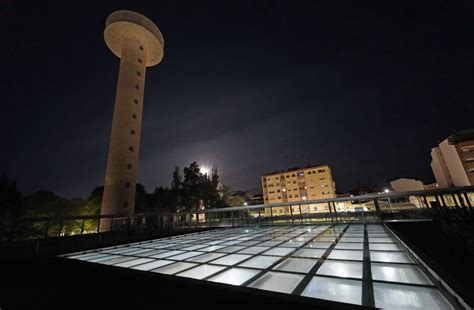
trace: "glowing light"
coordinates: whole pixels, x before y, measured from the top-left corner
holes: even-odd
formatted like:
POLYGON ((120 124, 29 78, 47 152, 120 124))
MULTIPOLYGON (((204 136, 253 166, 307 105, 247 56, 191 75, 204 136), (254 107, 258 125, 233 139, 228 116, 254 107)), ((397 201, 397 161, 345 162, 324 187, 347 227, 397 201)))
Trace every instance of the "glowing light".
POLYGON ((246 202, 244 202, 244 206, 247 206, 249 204, 246 202))
POLYGON ((201 166, 203 167, 200 167, 200 173, 204 175, 209 175, 210 171, 211 170, 207 167, 205 166, 201 166))
POLYGON ((389 193, 390 192, 389 189, 385 189, 384 191, 385 193, 389 193))

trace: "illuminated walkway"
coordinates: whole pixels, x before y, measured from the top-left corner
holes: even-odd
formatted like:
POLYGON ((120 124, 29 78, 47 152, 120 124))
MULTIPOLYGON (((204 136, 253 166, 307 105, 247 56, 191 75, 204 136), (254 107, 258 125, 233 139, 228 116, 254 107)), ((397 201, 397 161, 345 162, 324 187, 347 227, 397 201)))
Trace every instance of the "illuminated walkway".
POLYGON ((261 227, 222 229, 184 235, 65 255, 65 257, 99 264, 112 265, 118 268, 128 268, 143 272, 159 273, 216 282, 226 285, 236 285, 283 293, 360 305, 387 308, 399 308, 455 309, 451 304, 449 295, 437 288, 431 275, 424 272, 413 257, 390 231, 380 224, 340 224, 332 225, 261 227))

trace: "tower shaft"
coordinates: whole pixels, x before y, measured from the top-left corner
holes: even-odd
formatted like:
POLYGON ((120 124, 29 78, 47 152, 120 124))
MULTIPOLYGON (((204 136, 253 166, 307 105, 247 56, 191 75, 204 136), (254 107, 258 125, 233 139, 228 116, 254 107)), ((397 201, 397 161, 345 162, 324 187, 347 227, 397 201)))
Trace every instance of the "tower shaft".
POLYGON ((146 68, 146 46, 135 38, 125 38, 122 45, 120 66, 115 101, 111 135, 108 155, 101 214, 105 215, 130 215, 134 213, 135 197, 135 190, 138 178, 138 162, 142 122, 144 87, 146 68))

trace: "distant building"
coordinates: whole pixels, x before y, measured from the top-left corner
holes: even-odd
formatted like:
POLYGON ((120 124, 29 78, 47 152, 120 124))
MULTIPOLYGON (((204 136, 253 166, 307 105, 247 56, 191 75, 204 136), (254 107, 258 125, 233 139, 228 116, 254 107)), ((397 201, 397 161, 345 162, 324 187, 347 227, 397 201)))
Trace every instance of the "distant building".
POLYGON ((431 166, 438 185, 441 188, 457 186, 467 186, 474 185, 474 129, 457 132, 440 143, 439 146, 432 148, 431 155, 432 159, 431 166))
POLYGON ((283 172, 277 172, 268 174, 261 177, 261 181, 264 199, 265 204, 273 203, 292 202, 298 202, 302 201, 336 197, 335 190, 336 192, 335 183, 332 177, 331 169, 326 165, 301 168, 296 168, 283 172))
POLYGON ((405 178, 399 178, 401 179, 394 180, 390 182, 390 185, 393 190, 393 191, 398 192, 417 191, 426 189, 423 183, 423 182, 418 180, 405 178))
POLYGON ((439 188, 439 187, 438 183, 434 182, 436 183, 426 184, 424 185, 424 189, 426 190, 430 190, 439 188))
POLYGON ((252 205, 256 205, 263 204, 264 202, 264 198, 262 194, 255 194, 257 195, 253 195, 251 198, 250 204, 252 205))

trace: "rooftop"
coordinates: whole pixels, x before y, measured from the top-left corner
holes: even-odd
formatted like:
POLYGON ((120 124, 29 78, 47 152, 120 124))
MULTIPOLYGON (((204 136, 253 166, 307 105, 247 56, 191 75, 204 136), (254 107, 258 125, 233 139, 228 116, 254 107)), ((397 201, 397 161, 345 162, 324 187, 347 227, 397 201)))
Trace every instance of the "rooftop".
POLYGON ((439 289, 431 274, 425 272, 411 252, 391 231, 381 224, 324 224, 320 225, 304 225, 255 227, 220 229, 124 245, 65 255, 66 259, 78 260, 155 275, 162 274, 216 283, 225 286, 242 286, 263 294, 268 291, 291 295, 306 300, 325 300, 363 306, 389 308, 416 307, 434 309, 454 309, 449 294, 439 289))

